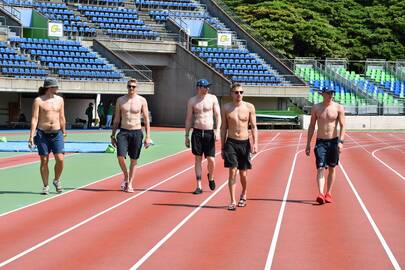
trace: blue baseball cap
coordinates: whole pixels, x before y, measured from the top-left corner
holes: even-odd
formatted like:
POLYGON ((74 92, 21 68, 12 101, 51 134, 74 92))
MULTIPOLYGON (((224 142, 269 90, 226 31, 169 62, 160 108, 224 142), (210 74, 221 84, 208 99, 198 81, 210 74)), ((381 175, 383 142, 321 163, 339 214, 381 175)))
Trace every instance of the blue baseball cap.
POLYGON ((319 92, 322 93, 326 93, 330 92, 335 93, 335 91, 336 90, 325 87, 321 87, 319 92))
POLYGON ((197 81, 196 86, 199 87, 207 87, 211 86, 211 83, 207 82, 209 81, 205 79, 201 79, 197 81))

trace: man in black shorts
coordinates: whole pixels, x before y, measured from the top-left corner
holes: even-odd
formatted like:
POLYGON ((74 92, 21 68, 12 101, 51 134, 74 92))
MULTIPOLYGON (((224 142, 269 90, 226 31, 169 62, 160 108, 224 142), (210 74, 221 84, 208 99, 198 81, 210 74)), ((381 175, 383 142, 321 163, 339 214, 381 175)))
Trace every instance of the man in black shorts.
POLYGON ((224 166, 229 169, 228 185, 230 190, 231 202, 227 209, 232 211, 236 210, 236 206, 245 207, 247 200, 247 170, 252 168, 250 155, 255 154, 258 150, 258 134, 257 130, 255 108, 253 104, 242 101, 243 89, 241 85, 236 82, 231 88, 232 102, 225 104, 222 109, 222 117, 223 121, 221 129, 222 156, 224 160, 224 166), (239 169, 240 179, 242 186, 242 190, 238 204, 236 202, 236 174, 239 169), (248 130, 250 124, 252 132, 252 146, 250 143, 248 130))
POLYGON ((145 98, 137 94, 137 82, 134 78, 127 82, 128 94, 117 99, 111 139, 112 144, 117 147, 117 156, 120 167, 124 175, 124 178, 121 183, 121 190, 128 192, 134 192, 132 184, 138 158, 139 158, 142 146, 143 135, 141 127, 141 114, 143 115, 145 127, 145 138, 144 145, 146 149, 151 144, 150 131, 149 115, 147 102, 145 98), (127 151, 131 160, 129 173, 126 166, 125 159, 127 151), (121 122, 120 131, 116 137, 116 132, 121 122))
POLYGON ((190 142, 189 133, 194 119, 193 131, 191 139, 192 152, 195 157, 195 171, 197 183, 197 186, 193 194, 200 194, 203 192, 201 183, 202 167, 202 161, 203 155, 207 158, 208 164, 208 174, 209 186, 211 190, 215 189, 214 173, 215 163, 215 141, 218 141, 220 136, 221 117, 220 113, 219 104, 216 96, 208 93, 208 91, 210 84, 206 79, 197 80, 197 95, 189 99, 187 107, 187 113, 185 125, 185 143, 186 147, 190 147, 190 142), (216 121, 216 129, 214 129, 214 116, 216 121))
POLYGON ((314 151, 316 157, 317 177, 317 181, 319 194, 316 199, 319 204, 332 203, 332 196, 331 191, 336 177, 335 168, 338 164, 339 158, 339 154, 343 149, 343 142, 345 134, 345 114, 344 107, 332 101, 334 92, 332 89, 324 88, 320 90, 323 97, 323 102, 313 105, 311 112, 311 120, 308 130, 308 134, 306 150, 306 155, 309 156, 311 150, 310 145, 314 132, 316 123, 318 122, 317 139, 314 151), (324 171, 329 168, 328 181, 325 189, 325 182, 324 171), (338 123, 340 126, 340 132, 338 138, 338 123))

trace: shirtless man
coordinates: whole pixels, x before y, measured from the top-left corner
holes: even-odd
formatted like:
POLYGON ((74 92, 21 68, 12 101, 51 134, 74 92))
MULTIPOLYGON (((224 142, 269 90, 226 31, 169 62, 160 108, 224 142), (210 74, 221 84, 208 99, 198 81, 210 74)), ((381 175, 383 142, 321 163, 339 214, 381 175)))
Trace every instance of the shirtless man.
POLYGON ((207 158, 208 164, 207 163, 209 186, 211 190, 215 189, 214 173, 215 165, 215 141, 218 141, 220 137, 221 118, 219 104, 216 96, 208 93, 208 90, 211 84, 205 79, 198 80, 196 85, 197 89, 197 95, 189 99, 187 106, 187 110, 185 126, 185 143, 186 147, 190 147, 189 132, 192 126, 193 128, 191 139, 192 152, 195 157, 195 171, 197 183, 197 186, 193 194, 200 194, 203 192, 201 183, 202 173, 202 158, 203 154, 207 158), (214 125, 213 116, 215 117, 216 123, 216 128, 214 131, 214 125), (193 123, 193 115, 194 117, 194 126, 193 123))
POLYGON ((63 98, 57 95, 58 87, 57 79, 51 78, 45 78, 43 87, 39 87, 38 96, 34 101, 32 109, 32 114, 30 135, 28 143, 31 150, 36 144, 40 158, 40 171, 44 187, 42 190, 42 194, 47 195, 49 194, 49 188, 48 184, 49 176, 49 171, 48 164, 50 152, 53 152, 56 163, 54 167, 55 176, 53 183, 57 192, 61 194, 62 190, 60 179, 64 165, 64 137, 66 137, 65 123, 66 123, 64 111, 64 102, 63 98))
POLYGON ((134 192, 132 184, 138 158, 139 158, 142 146, 143 134, 141 124, 141 113, 143 116, 146 134, 144 144, 145 149, 151 145, 150 130, 149 113, 146 99, 136 93, 137 80, 131 79, 127 82, 128 94, 119 98, 116 103, 115 115, 112 129, 111 142, 117 149, 117 156, 120 167, 124 175, 124 178, 121 184, 121 190, 132 193, 134 192), (127 153, 127 151, 130 158, 130 167, 128 172, 125 160, 127 153), (116 135, 117 128, 120 128, 120 132, 116 135))
POLYGON ((338 164, 339 159, 339 155, 343 149, 343 145, 345 134, 345 114, 344 107, 341 105, 332 101, 334 90, 324 88, 320 90, 323 97, 323 102, 318 104, 313 105, 311 112, 311 119, 308 131, 308 136, 306 150, 306 155, 310 156, 310 145, 312 137, 314 133, 316 121, 318 126, 316 143, 314 151, 316 157, 317 179, 319 194, 316 200, 319 204, 330 203, 332 202, 331 192, 333 184, 335 180, 335 168, 338 164), (324 170, 329 168, 329 172, 326 189, 325 191, 325 185, 324 170), (338 138, 337 126, 339 122, 340 128, 340 133, 338 138))
POLYGON ((225 167, 229 169, 229 174, 228 183, 231 200, 228 210, 232 211, 236 210, 236 197, 235 193, 236 185, 236 178, 237 170, 239 170, 241 185, 242 183, 242 191, 238 205, 240 208, 246 206, 247 195, 247 170, 252 168, 250 155, 258 152, 258 135, 256 123, 256 116, 254 104, 242 101, 243 89, 239 82, 232 85, 231 90, 232 102, 225 104, 222 109, 222 117, 223 121, 221 129, 221 135, 222 155, 225 167), (249 134, 248 130, 250 124, 252 132, 252 146, 249 141, 249 134))

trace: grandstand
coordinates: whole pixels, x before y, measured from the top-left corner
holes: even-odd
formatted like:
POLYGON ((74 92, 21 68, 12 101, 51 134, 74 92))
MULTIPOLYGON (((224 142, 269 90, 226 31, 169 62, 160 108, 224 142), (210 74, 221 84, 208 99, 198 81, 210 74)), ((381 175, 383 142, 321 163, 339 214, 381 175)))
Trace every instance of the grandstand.
MULTIPOLYGON (((184 122, 185 103, 195 92, 195 81, 199 78, 206 78, 213 83, 211 90, 223 102, 229 100, 229 85, 233 82, 241 82, 244 86, 246 100, 255 104, 259 111, 286 111, 296 103, 304 109, 321 100, 316 90, 325 85, 336 88, 337 92, 336 99, 347 107, 347 111, 352 114, 403 114, 404 82, 403 75, 403 65, 389 70, 370 64, 364 75, 348 71, 345 65, 328 65, 321 68, 317 65, 293 64, 272 48, 266 47, 237 23, 225 10, 214 1, 179 0, 163 1, 135 0, 68 0, 64 1, 3 0, 0 8, 3 24, 0 29, 1 71, 0 90, 5 98, 1 108, 6 109, 8 103, 18 104, 18 108, 29 116, 29 104, 45 76, 57 77, 61 84, 61 91, 69 102, 76 105, 68 113, 70 122, 84 117, 81 107, 88 102, 102 101, 106 104, 116 99, 118 95, 126 93, 125 82, 129 77, 139 80, 139 90, 148 100, 155 124, 175 126, 182 126, 184 122), (51 36, 48 27, 49 23, 60 23, 63 34, 57 37, 51 36)), ((11 121, 15 116, 2 115, 0 123, 11 121)))

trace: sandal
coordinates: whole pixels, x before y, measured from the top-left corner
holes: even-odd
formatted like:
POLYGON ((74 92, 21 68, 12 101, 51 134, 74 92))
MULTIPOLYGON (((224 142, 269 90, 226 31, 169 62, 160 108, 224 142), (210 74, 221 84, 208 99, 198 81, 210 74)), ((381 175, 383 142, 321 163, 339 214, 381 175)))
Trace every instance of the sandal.
POLYGON ((236 209, 236 204, 233 203, 229 205, 227 209, 230 211, 235 211, 236 209))
POLYGON ((247 203, 246 204, 247 200, 242 197, 241 197, 238 203, 238 207, 245 207, 247 203))

